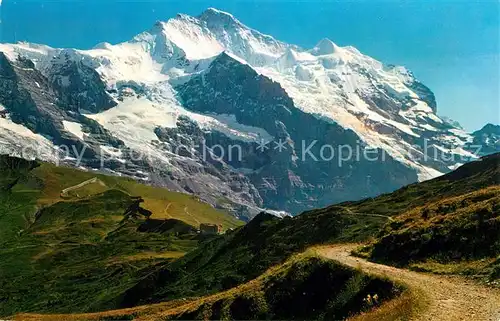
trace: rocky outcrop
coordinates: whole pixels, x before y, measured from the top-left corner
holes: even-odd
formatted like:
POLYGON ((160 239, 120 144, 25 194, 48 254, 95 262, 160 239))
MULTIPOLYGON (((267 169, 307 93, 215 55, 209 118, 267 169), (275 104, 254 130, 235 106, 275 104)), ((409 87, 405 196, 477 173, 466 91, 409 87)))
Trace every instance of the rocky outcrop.
POLYGON ((263 76, 259 75, 250 67, 242 64, 225 54, 222 54, 212 62, 206 73, 194 77, 184 84, 176 88, 185 107, 193 111, 205 113, 231 114, 235 116, 238 123, 263 128, 275 139, 260 152, 256 143, 254 153, 245 153, 238 165, 233 162, 233 166, 252 170, 249 176, 259 192, 266 206, 283 209, 295 213, 315 207, 350 198, 356 199, 391 191, 400 186, 416 180, 416 174, 387 155, 382 162, 382 151, 375 151, 379 156, 379 161, 372 162, 360 157, 334 154, 342 145, 347 149, 358 144, 359 138, 353 131, 343 128, 336 124, 306 113, 295 107, 294 103, 279 84, 263 76))
POLYGON ((74 60, 71 55, 69 50, 65 50, 52 59, 51 66, 49 72, 49 80, 62 105, 75 112, 81 110, 94 113, 102 111, 118 105, 106 90, 106 86, 96 71, 83 63, 82 60, 74 60))

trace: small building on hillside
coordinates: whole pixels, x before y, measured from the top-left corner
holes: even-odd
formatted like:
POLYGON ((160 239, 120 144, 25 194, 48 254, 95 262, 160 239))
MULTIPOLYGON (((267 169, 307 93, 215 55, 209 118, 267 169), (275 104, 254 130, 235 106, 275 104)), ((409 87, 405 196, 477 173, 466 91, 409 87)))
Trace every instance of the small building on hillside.
POLYGON ((202 223, 200 225, 200 232, 203 234, 208 234, 212 235, 221 234, 222 232, 222 225, 218 224, 202 223))

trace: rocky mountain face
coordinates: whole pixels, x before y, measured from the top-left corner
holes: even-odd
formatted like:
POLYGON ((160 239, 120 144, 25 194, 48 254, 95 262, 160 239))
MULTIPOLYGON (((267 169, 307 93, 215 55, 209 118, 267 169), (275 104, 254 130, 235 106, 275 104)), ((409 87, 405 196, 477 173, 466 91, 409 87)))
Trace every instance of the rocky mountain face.
POLYGON ((500 150, 500 125, 488 124, 481 129, 472 133, 473 140, 472 145, 480 147, 479 153, 482 155, 487 155, 495 153, 500 150))
POLYGON ((217 207, 228 209, 241 218, 249 218, 264 208, 280 213, 295 213, 341 201, 357 199, 394 190, 403 185, 440 175, 477 156, 499 150, 498 126, 489 125, 472 135, 438 116, 434 93, 403 67, 382 64, 351 47, 340 47, 325 38, 310 50, 281 42, 246 26, 230 14, 209 8, 198 17, 179 15, 165 22, 157 22, 152 28, 129 41, 115 45, 103 43, 90 50, 60 49, 30 43, 0 44, 0 152, 25 157, 32 157, 132 177, 175 190, 191 193, 217 207), (479 152, 469 146, 475 144, 488 145, 479 152))

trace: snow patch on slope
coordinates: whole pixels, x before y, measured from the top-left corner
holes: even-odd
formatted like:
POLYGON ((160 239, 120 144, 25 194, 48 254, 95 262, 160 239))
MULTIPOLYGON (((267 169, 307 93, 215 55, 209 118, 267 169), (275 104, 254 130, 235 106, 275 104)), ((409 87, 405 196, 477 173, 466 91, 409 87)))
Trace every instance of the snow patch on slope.
POLYGON ((79 123, 63 120, 63 125, 65 130, 69 132, 83 141, 85 137, 85 133, 82 130, 82 125, 79 123))
POLYGON ((6 154, 30 159, 34 159, 36 158, 54 162, 58 159, 57 157, 56 148, 50 140, 38 134, 36 134, 24 126, 14 123, 8 118, 0 117, 0 154, 6 154))
POLYGON ((49 63, 52 58, 61 49, 55 49, 45 45, 24 42, 20 42, 14 45, 12 44, 0 44, 0 51, 6 54, 6 55, 10 60, 15 61, 20 55, 25 57, 33 61, 36 68, 43 72, 47 67, 49 63))
POLYGON ((172 19, 165 23, 163 23, 165 33, 168 38, 186 53, 186 58, 192 60, 196 60, 208 58, 215 56, 222 52, 224 49, 211 33, 198 23, 198 21, 188 16, 181 16, 183 19, 172 19))
POLYGON ((169 106, 156 104, 145 98, 139 99, 128 99, 113 108, 98 114, 87 114, 86 117, 95 120, 115 136, 124 141, 128 147, 141 149, 143 143, 159 139, 153 131, 159 126, 166 127, 175 127, 177 116, 174 109, 169 106))
POLYGON ((183 115, 193 120, 203 129, 209 131, 213 130, 218 131, 231 138, 249 142, 257 142, 263 139, 269 142, 273 137, 262 128, 260 128, 239 124, 236 120, 234 115, 207 115, 199 114, 188 111, 175 102, 175 100, 158 102, 153 102, 147 98, 133 99, 127 99, 114 108, 108 110, 98 114, 86 115, 87 117, 95 120, 113 133, 117 137, 121 139, 131 148, 141 148, 143 143, 158 140, 158 138, 154 132, 157 127, 175 128, 179 116, 183 115))

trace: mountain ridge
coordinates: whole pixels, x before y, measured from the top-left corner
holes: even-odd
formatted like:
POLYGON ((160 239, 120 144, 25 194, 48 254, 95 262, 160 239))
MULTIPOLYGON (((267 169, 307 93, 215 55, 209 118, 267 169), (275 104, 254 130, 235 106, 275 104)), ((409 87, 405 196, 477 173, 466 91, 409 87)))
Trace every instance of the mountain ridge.
POLYGON ((500 147, 492 140, 480 140, 439 118, 434 94, 404 67, 385 65, 351 47, 339 47, 329 40, 323 40, 310 50, 282 42, 246 26, 229 13, 210 8, 196 18, 182 14, 163 22, 157 22, 151 29, 136 36, 130 41, 114 45, 103 43, 90 50, 60 49, 28 43, 0 44, 5 69, 0 75, 1 86, 13 86, 32 96, 33 110, 44 111, 43 123, 33 118, 35 112, 16 113, 14 102, 24 104, 19 93, 9 90, 0 100, 6 119, 0 119, 0 135, 11 137, 0 145, 0 151, 15 155, 17 145, 39 142, 46 146, 42 159, 103 170, 118 175, 126 175, 174 190, 195 194, 211 204, 233 212, 237 216, 248 219, 264 208, 295 213, 316 207, 391 191, 406 184, 435 177, 484 154, 468 146, 476 142, 483 144, 485 153, 496 152, 500 147), (332 137, 313 147, 315 159, 323 151, 346 146, 351 150, 374 150, 376 155, 385 155, 369 165, 379 169, 367 174, 353 174, 354 161, 334 167, 343 157, 340 149, 330 160, 330 164, 319 164, 313 159, 297 159, 315 139, 320 141, 325 137, 332 137), (274 104, 272 109, 283 108, 281 119, 291 111, 305 114, 303 126, 253 112, 251 102, 258 105, 274 104), (234 163, 212 156, 216 145, 227 151, 234 144, 244 150, 242 159, 234 163), (216 87, 225 81, 211 70, 226 64, 240 75, 224 87, 216 87), (224 97, 195 110, 192 104, 202 97, 224 97), (306 128, 337 128, 331 136, 320 130, 308 136, 306 128), (76 146, 77 152, 71 150, 62 156, 55 150, 61 145, 76 146), (8 67, 15 71, 14 81, 7 85, 8 67), (244 119, 236 115, 244 103, 248 105, 244 119), (311 170, 307 173, 296 170, 298 161, 311 170), (203 78, 212 72, 216 80, 207 85, 203 78), (280 152, 274 152, 275 145, 285 140, 285 144, 280 152), (193 87, 195 79, 201 79, 203 86, 193 87), (248 89, 237 82, 248 79, 248 89), (285 201, 295 194, 294 205, 285 201), (259 147, 273 149, 263 154, 259 147), (381 173, 379 178, 371 180, 375 172, 381 173), (34 134, 24 133, 25 127, 34 134))

